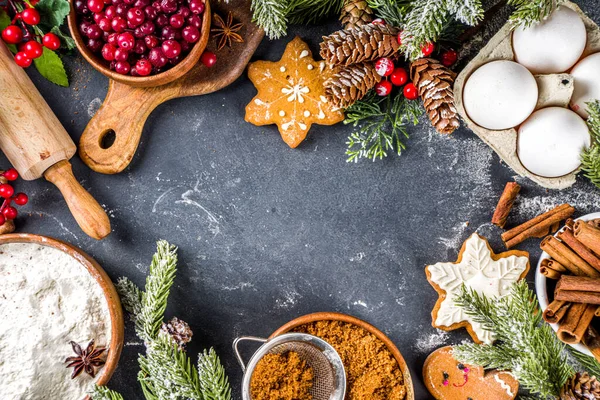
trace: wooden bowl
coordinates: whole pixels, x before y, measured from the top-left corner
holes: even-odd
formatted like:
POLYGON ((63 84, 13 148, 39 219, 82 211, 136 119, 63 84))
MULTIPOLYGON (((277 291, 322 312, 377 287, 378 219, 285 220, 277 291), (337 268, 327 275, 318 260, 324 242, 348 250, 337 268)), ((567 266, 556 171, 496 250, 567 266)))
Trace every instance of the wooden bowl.
POLYGON ((207 45, 210 33, 211 17, 211 12, 209 0, 205 0, 205 9, 203 14, 202 25, 199 39, 185 58, 176 65, 169 69, 158 74, 141 77, 136 77, 129 75, 122 75, 112 70, 106 65, 106 61, 102 59, 91 51, 86 45, 77 27, 77 13, 75 12, 73 0, 69 0, 71 9, 67 19, 70 32, 80 53, 96 70, 113 80, 122 83, 135 87, 149 87, 160 86, 171 82, 175 80, 189 72, 193 66, 197 64, 207 45))
POLYGON ((99 372, 96 382, 99 385, 106 385, 115 371, 123 347, 124 339, 124 322, 122 309, 119 297, 115 288, 111 280, 99 264, 92 258, 81 250, 69 244, 53 238, 33 234, 21 233, 0 235, 0 244, 17 243, 33 243, 45 246, 49 246, 59 250, 67 254, 81 263, 98 283, 103 291, 106 300, 108 304, 109 313, 111 324, 111 338, 105 365, 99 372))
POLYGON ((405 361, 397 347, 393 343, 385 334, 372 325, 355 317, 341 313, 331 312, 318 312, 316 313, 308 314, 295 319, 283 325, 272 334, 269 339, 288 332, 300 326, 314 322, 321 321, 338 321, 353 324, 362 328, 374 335, 385 344, 396 360, 402 372, 407 394, 404 400, 414 400, 414 389, 411 376, 410 371, 405 361))

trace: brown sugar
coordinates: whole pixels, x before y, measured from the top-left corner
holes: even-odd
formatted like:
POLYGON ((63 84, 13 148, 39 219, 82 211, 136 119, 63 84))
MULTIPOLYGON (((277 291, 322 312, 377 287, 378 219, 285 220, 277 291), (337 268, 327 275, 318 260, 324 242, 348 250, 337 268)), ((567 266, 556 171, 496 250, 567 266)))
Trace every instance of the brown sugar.
POLYGON ((319 321, 297 327, 295 331, 310 334, 321 338, 333 346, 340 356, 345 368, 347 380, 346 400, 403 400, 406 395, 406 389, 402 372, 396 360, 384 343, 371 333, 356 325, 338 321, 319 321))
POLYGON ((314 375, 313 370, 296 352, 291 351, 280 354, 267 354, 258 362, 252 375, 250 386, 251 396, 252 400, 312 400, 312 396, 310 392, 313 386, 314 375))

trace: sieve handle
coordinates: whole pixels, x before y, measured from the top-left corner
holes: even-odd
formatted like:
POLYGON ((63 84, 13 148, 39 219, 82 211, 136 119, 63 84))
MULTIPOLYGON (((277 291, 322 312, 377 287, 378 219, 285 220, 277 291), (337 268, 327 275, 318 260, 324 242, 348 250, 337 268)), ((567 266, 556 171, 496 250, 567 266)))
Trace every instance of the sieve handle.
POLYGON ((250 336, 243 336, 235 339, 233 343, 233 348, 237 359, 244 373, 246 369, 246 365, 240 353, 239 348, 239 343, 243 341, 249 341, 263 343, 267 343, 268 339, 258 337, 250 336))

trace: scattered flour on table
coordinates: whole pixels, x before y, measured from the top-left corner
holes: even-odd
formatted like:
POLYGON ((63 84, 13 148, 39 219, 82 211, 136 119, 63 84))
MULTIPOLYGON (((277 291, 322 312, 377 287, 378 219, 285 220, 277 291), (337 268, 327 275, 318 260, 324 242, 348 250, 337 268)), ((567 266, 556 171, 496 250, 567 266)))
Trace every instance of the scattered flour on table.
POLYGON ((440 330, 436 330, 436 332, 428 334, 424 334, 418 337, 413 347, 420 354, 429 354, 434 350, 440 347, 444 346, 449 338, 449 333, 445 331, 440 330))
POLYGON ((577 216, 589 213, 600 211, 600 192, 596 190, 592 190, 588 187, 583 188, 576 186, 560 191, 553 191, 543 196, 536 196, 532 197, 518 196, 513 209, 509 218, 515 221, 526 221, 561 204, 566 203, 571 204, 577 210, 577 216))
POLYGON ((78 261, 65 253, 51 247, 30 243, 0 244, 0 321, 5 321, 0 326, 0 392, 3 400, 30 400, 46 399, 81 400, 92 387, 95 380, 84 373, 76 379, 69 378, 72 370, 66 368, 65 358, 74 355, 70 341, 86 346, 91 339, 95 339, 97 345, 108 347, 111 333, 108 304, 98 283, 78 261))
POLYGON ((102 100, 99 98, 94 98, 89 104, 87 108, 87 113, 90 118, 94 117, 97 112, 102 105, 102 100))
POLYGON ((283 297, 275 300, 275 308, 280 309, 289 309, 295 306, 302 297, 298 292, 294 290, 289 290, 291 291, 286 291, 283 295, 283 297))

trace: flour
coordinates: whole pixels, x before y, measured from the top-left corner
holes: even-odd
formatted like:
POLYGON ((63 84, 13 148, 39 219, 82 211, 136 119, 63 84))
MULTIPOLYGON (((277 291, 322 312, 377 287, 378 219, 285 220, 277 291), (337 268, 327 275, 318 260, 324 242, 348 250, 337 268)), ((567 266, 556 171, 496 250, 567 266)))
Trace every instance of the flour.
POLYGON ((429 334, 425 334, 418 337, 414 346, 419 354, 429 354, 435 349, 445 345, 449 338, 449 333, 445 331, 440 330, 436 330, 436 332, 429 334))
POLYGON ((95 280, 77 260, 54 248, 31 243, 0 244, 0 322, 0 377, 0 398, 4 400, 46 399, 81 400, 92 387, 94 379, 84 373, 75 379, 70 379, 71 369, 66 369, 65 358, 75 355, 69 343, 74 341, 85 347, 91 339, 95 339, 97 345, 108 347, 111 333, 108 305, 101 289, 95 280))

